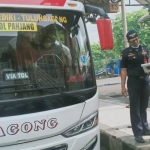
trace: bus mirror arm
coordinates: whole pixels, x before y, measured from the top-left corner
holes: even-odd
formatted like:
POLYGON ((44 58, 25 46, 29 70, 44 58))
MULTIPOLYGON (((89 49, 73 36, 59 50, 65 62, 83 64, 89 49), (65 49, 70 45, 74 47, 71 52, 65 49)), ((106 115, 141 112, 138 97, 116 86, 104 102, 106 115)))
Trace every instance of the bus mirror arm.
MULTIPOLYGON (((109 18, 108 14, 106 13, 104 9, 94 6, 92 6, 88 4, 84 4, 85 9, 85 13, 90 14, 90 13, 100 15, 101 18, 109 18)), ((95 20, 93 19, 91 19, 93 22, 94 23, 94 20, 96 22, 96 17, 95 20)), ((88 19, 90 18, 86 18, 88 19)), ((89 20, 89 21, 90 21, 91 20, 89 20)))

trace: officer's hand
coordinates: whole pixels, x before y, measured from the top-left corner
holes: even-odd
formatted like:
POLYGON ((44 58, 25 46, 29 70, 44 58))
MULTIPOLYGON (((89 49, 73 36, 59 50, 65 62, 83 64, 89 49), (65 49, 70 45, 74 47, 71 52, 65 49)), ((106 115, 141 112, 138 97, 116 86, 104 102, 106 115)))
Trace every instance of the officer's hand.
POLYGON ((150 66, 147 66, 146 69, 150 70, 150 66))
POLYGON ((126 88, 122 88, 122 95, 125 97, 127 97, 127 89, 126 88))
MULTIPOLYGON (((150 66, 147 66, 146 69, 149 70, 150 70, 150 66)), ((150 72, 149 72, 146 74, 150 75, 150 72)))

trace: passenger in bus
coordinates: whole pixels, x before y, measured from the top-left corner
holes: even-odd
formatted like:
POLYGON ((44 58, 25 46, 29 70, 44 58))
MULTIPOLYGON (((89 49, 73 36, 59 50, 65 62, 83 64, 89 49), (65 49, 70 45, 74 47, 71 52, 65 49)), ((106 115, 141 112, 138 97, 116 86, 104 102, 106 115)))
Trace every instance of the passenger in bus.
POLYGON ((15 63, 16 69, 18 69, 18 67, 25 68, 26 68, 32 64, 35 63, 38 58, 38 54, 34 48, 32 46, 30 42, 31 42, 31 40, 29 36, 27 37, 21 34, 19 34, 17 38, 16 49, 14 52, 13 58, 15 63))
POLYGON ((29 50, 33 49, 32 48, 30 44, 31 38, 31 33, 22 32, 18 32, 18 36, 13 38, 8 42, 8 46, 7 49, 3 50, 2 54, 1 55, 1 62, 7 62, 11 63, 11 67, 14 69, 17 69, 19 65, 21 68, 25 62, 23 61, 27 60, 27 57, 29 57, 29 53, 28 55, 29 50))
POLYGON ((57 55, 58 55, 61 59, 62 55, 71 61, 72 59, 69 48, 55 39, 50 35, 47 35, 43 37, 41 41, 41 48, 47 51, 47 53, 51 54, 52 53, 56 54, 57 55))
POLYGON ((49 35, 45 35, 47 36, 44 36, 41 40, 40 46, 41 50, 48 54, 55 54, 60 58, 62 59, 62 52, 61 47, 55 44, 55 39, 51 38, 53 37, 49 35))
POLYGON ((49 35, 47 35, 43 37, 41 41, 41 47, 40 47, 45 54, 53 54, 57 56, 62 62, 62 66, 64 67, 65 75, 68 76, 69 76, 69 66, 71 62, 72 59, 69 48, 59 42, 51 36, 49 35))
POLYGON ((59 58, 62 62, 62 68, 66 68, 64 70, 65 75, 68 76, 69 76, 69 71, 68 67, 66 67, 69 63, 65 60, 69 60, 71 63, 71 56, 69 48, 68 48, 64 45, 59 42, 49 34, 45 35, 45 33, 39 42, 40 43, 35 43, 33 42, 32 33, 20 32, 18 32, 18 36, 11 39, 8 43, 8 48, 2 54, 1 61, 6 62, 11 61, 12 64, 12 68, 16 70, 21 69, 25 71, 26 71, 28 67, 32 66, 41 58, 46 54, 52 54, 59 58))

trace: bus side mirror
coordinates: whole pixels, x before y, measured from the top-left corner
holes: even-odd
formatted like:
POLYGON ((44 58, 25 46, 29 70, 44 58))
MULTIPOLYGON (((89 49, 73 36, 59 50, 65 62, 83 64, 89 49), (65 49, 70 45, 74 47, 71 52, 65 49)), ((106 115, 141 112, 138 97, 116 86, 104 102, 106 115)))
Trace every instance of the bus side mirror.
POLYGON ((108 18, 101 18, 96 21, 98 30, 99 37, 101 50, 112 50, 114 46, 113 36, 112 27, 111 20, 108 18))

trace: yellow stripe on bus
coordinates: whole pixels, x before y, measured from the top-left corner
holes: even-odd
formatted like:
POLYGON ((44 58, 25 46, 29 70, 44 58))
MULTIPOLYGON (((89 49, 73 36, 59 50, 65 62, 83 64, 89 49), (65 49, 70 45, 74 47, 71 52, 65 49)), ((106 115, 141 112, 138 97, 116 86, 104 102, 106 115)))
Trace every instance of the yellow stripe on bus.
POLYGON ((0 31, 37 31, 37 26, 36 22, 0 22, 0 31))

